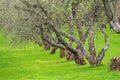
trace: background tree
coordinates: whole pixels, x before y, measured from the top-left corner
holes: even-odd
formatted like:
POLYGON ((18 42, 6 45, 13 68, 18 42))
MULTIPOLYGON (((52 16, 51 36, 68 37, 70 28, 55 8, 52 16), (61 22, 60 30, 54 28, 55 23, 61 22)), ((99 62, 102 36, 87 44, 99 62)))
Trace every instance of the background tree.
POLYGON ((117 33, 119 33, 120 32, 120 28, 119 21, 120 23, 119 18, 119 9, 120 5, 119 7, 120 1, 118 0, 102 0, 102 1, 104 5, 105 12, 108 20, 108 22, 113 30, 117 33), (112 5, 111 6, 111 4, 112 4, 112 5), (112 10, 112 8, 113 8, 113 9, 112 10))

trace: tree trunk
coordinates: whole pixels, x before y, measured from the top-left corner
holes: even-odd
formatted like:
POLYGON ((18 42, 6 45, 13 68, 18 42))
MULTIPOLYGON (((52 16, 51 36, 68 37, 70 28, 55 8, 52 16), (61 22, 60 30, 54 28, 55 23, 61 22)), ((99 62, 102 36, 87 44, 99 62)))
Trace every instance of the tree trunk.
POLYGON ((94 36, 94 26, 92 25, 90 30, 89 33, 88 41, 89 45, 89 50, 91 57, 95 57, 96 55, 95 47, 94 36))
POLYGON ((114 12, 113 19, 114 22, 118 22, 119 12, 119 6, 120 8, 119 4, 119 0, 115 0, 114 12))
POLYGON ((95 57, 91 56, 89 59, 89 64, 92 66, 96 66, 100 64, 100 62, 97 56, 93 56, 95 57))
POLYGON ((44 49, 46 50, 50 50, 51 46, 47 41, 44 41, 44 49))
POLYGON ((108 21, 110 25, 110 26, 116 33, 120 33, 120 25, 118 21, 119 7, 120 0, 119 2, 119 0, 115 0, 114 12, 113 14, 110 6, 110 2, 107 0, 102 0, 102 1, 104 5, 106 15, 108 19, 108 21))
POLYGON ((59 47, 53 46, 52 49, 53 50, 49 53, 54 54, 55 54, 55 53, 58 48, 59 47))
POLYGON ((65 49, 60 48, 60 56, 61 58, 65 57, 65 49))
POLYGON ((74 59, 76 63, 76 64, 85 65, 86 63, 84 59, 84 57, 82 52, 79 48, 77 51, 77 54, 74 54, 74 59))
POLYGON ((74 59, 74 54, 68 51, 67 52, 66 57, 67 61, 73 61, 74 59))
MULTIPOLYGON (((72 12, 70 17, 71 19, 69 25, 70 33, 73 37, 74 35, 74 21, 76 17, 76 11, 77 5, 74 3, 72 3, 72 12)), ((66 58, 69 62, 70 61, 74 60, 74 54, 72 52, 68 51, 67 50, 66 58)), ((72 46, 73 42, 74 41, 70 39, 69 43, 67 44, 70 46, 72 46)))
POLYGON ((120 71, 120 57, 113 57, 111 60, 110 66, 110 70, 115 70, 120 71))
POLYGON ((120 33, 120 25, 118 20, 119 16, 119 10, 120 6, 119 5, 120 1, 119 0, 115 0, 115 4, 114 9, 113 19, 110 23, 111 26, 115 32, 120 33))
POLYGON ((110 6, 110 2, 107 0, 102 0, 104 6, 106 17, 107 15, 108 21, 108 22, 112 20, 113 16, 113 14, 110 6))

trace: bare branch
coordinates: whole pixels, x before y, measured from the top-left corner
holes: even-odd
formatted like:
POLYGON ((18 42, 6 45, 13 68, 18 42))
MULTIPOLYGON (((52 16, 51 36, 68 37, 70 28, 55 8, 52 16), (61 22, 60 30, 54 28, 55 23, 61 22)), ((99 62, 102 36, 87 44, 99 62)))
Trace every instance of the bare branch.
POLYGON ((106 51, 107 51, 109 47, 108 36, 103 29, 99 23, 98 22, 99 26, 99 27, 101 31, 104 36, 105 40, 105 45, 100 52, 98 56, 99 60, 101 61, 102 60, 104 56, 106 51))
POLYGON ((51 44, 53 46, 55 46, 61 48, 66 49, 66 47, 60 44, 58 44, 54 43, 49 40, 45 38, 44 40, 51 44))

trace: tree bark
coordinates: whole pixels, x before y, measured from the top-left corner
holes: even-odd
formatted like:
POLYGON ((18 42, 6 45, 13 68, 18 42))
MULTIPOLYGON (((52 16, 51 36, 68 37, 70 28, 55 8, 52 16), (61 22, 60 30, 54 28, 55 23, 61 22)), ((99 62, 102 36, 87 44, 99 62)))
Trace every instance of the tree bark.
POLYGON ((107 0, 102 0, 102 1, 104 5, 106 15, 108 19, 108 21, 111 27, 116 33, 120 33, 120 25, 118 20, 119 8, 120 7, 119 4, 120 1, 119 0, 115 0, 114 13, 114 15, 112 12, 109 1, 107 0))
POLYGON ((118 22, 118 20, 119 8, 120 7, 119 4, 119 0, 115 0, 115 4, 114 11, 113 20, 114 22, 118 22))
POLYGON ((113 30, 117 32, 118 33, 120 33, 120 25, 118 20, 119 16, 118 18, 119 14, 119 8, 120 6, 119 5, 120 1, 119 0, 115 0, 115 4, 114 9, 113 19, 110 23, 111 27, 112 25, 113 30))
POLYGON ((93 59, 96 55, 95 46, 94 42, 95 44, 94 39, 94 26, 92 25, 90 25, 91 28, 89 32, 89 36, 88 40, 89 46, 89 51, 92 58, 93 56, 93 59))
POLYGON ((60 49, 60 56, 61 58, 65 57, 65 49, 61 48, 60 49))
POLYGON ((47 41, 44 41, 44 49, 46 50, 50 50, 51 46, 47 41))
POLYGON ((104 36, 105 45, 101 50, 98 56, 99 64, 100 64, 105 55, 105 53, 108 49, 109 47, 108 36, 99 23, 98 27, 99 25, 100 30, 104 36))
POLYGON ((74 54, 74 57, 76 64, 85 65, 86 63, 84 59, 84 56, 81 50, 79 48, 77 51, 77 54, 74 54))
POLYGON ((111 9, 110 4, 108 0, 102 0, 104 6, 106 17, 107 15, 108 21, 109 23, 113 18, 113 14, 111 9))
MULTIPOLYGON (((76 16, 76 10, 77 6, 76 3, 73 2, 71 5, 72 5, 72 10, 71 8, 72 11, 70 17, 71 19, 70 20, 69 27, 70 35, 74 36, 74 23, 76 16)), ((73 55, 75 54, 71 53, 73 52, 67 51, 67 57, 66 55, 67 60, 72 61, 70 60, 74 60, 74 56, 73 55)), ((68 45, 71 46, 72 46, 73 42, 72 38, 71 40, 70 38, 69 41, 68 45)))
POLYGON ((67 61, 73 61, 74 59, 74 54, 69 51, 67 51, 66 57, 67 61))

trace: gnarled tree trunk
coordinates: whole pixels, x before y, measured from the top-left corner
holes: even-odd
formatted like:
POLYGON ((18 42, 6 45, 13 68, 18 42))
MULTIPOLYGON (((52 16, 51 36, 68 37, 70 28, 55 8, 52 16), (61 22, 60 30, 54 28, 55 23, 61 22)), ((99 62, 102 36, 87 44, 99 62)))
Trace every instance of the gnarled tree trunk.
POLYGON ((74 57, 76 64, 85 65, 86 63, 84 59, 84 57, 82 52, 79 48, 77 51, 77 54, 74 54, 74 57))
POLYGON ((67 52, 66 57, 67 61, 73 61, 74 59, 74 54, 68 51, 67 52))

